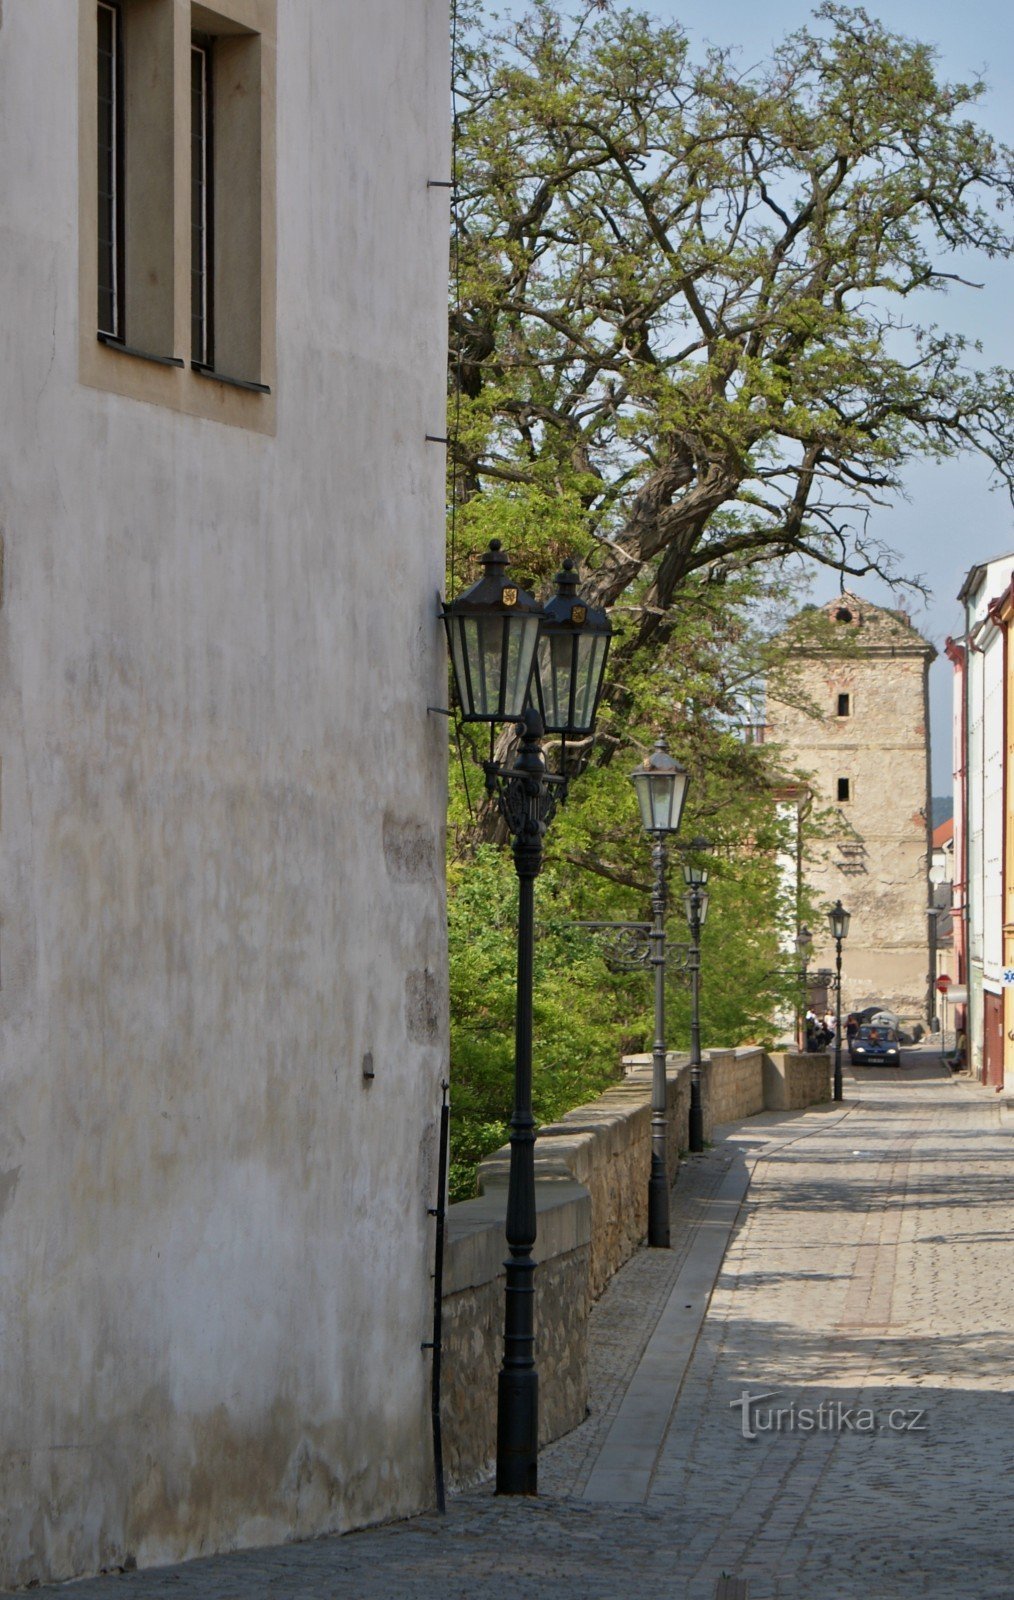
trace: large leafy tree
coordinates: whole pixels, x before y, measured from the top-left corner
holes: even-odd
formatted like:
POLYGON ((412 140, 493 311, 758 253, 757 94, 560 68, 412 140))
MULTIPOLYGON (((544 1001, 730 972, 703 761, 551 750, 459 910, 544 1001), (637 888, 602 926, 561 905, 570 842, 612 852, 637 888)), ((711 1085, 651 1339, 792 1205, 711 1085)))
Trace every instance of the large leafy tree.
POLYGON ((926 322, 929 295, 969 271, 969 258, 1012 253, 1001 210, 1014 193, 1012 155, 968 120, 983 85, 941 83, 930 47, 894 35, 860 9, 826 3, 761 66, 742 74, 729 53, 714 49, 694 63, 682 31, 604 0, 533 0, 501 23, 463 0, 456 81, 458 157, 451 379, 457 415, 453 453, 461 543, 473 549, 495 532, 543 576, 566 544, 583 550, 586 588, 600 604, 631 603, 637 619, 624 644, 628 654, 664 633, 687 576, 797 554, 856 575, 890 566, 890 556, 868 530, 869 511, 898 489, 913 457, 980 451, 1011 488, 1014 433, 1011 373, 978 369, 964 337, 926 322))

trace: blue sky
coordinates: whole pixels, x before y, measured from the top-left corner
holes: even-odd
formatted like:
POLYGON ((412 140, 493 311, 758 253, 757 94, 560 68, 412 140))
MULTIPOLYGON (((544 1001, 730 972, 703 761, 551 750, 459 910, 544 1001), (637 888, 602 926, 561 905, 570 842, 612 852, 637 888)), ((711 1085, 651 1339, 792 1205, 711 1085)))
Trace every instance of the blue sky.
MULTIPOLYGON (((987 467, 970 459, 913 469, 907 477, 907 499, 880 513, 872 530, 898 553, 901 572, 921 575, 932 591, 928 604, 907 600, 915 624, 942 652, 930 671, 934 794, 950 793, 951 668, 941 650, 947 635, 960 633, 962 612, 955 597, 970 566, 1014 549, 1014 511, 1004 491, 990 492, 987 467)), ((981 73, 990 91, 980 103, 976 120, 1006 144, 1014 145, 1014 11, 998 0, 968 0, 956 5, 934 0, 870 0, 865 9, 892 30, 932 44, 937 50, 941 77, 964 82, 981 73)), ((812 17, 813 5, 790 0, 637 0, 637 8, 682 24, 693 46, 736 46, 744 70, 770 53, 771 45, 812 17)), ((955 287, 945 298, 934 296, 932 319, 983 341, 982 364, 1014 367, 1014 263, 983 263, 968 274, 985 283, 980 291, 955 287)), ((884 584, 866 580, 855 586, 876 603, 898 604, 884 584)), ((820 600, 835 592, 834 582, 820 578, 813 597, 820 600)))

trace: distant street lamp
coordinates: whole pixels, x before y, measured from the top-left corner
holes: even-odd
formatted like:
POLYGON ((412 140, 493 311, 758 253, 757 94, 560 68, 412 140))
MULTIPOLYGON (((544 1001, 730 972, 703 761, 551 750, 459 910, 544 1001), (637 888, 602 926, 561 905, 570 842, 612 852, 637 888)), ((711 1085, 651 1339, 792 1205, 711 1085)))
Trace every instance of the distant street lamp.
POLYGON ((496 1487, 499 1494, 537 1494, 538 1378, 534 1354, 535 1126, 532 1108, 534 881, 542 867, 542 838, 556 806, 566 795, 565 740, 592 736, 611 635, 608 616, 578 596, 572 562, 557 576, 557 593, 545 608, 508 575, 508 558, 495 539, 481 558, 484 577, 443 608, 461 720, 490 724, 490 757, 482 763, 487 790, 511 834, 519 890, 514 1102, 510 1124, 510 1161, 506 1229, 510 1258, 507 1263, 504 1355, 498 1383, 496 1487), (521 742, 513 765, 505 768, 494 759, 494 724, 514 722, 521 742), (562 739, 560 773, 548 773, 541 742, 548 730, 562 739))
POLYGON ((797 1010, 797 1040, 800 1050, 805 1049, 805 1018, 807 1007, 807 974, 808 962, 812 949, 813 937, 807 926, 804 924, 799 927, 795 942, 799 962, 801 1002, 797 1010))
POLYGON ((666 944, 665 921, 667 895, 666 877, 667 857, 665 838, 679 830, 689 780, 685 769, 669 754, 663 739, 659 738, 652 753, 630 777, 638 798, 643 826, 652 840, 653 886, 652 892, 651 963, 654 970, 654 1026, 650 1171, 648 1191, 648 1246, 668 1249, 670 1243, 668 1170, 665 1011, 666 944))
POLYGON ((704 1149, 704 1128, 701 1089, 700 990, 700 935, 707 916, 709 901, 706 885, 708 881, 708 869, 685 861, 683 867, 684 882, 687 886, 684 899, 686 915, 691 937, 688 966, 691 977, 691 1028, 690 1099, 688 1145, 691 1152, 700 1154, 704 1149))
POLYGON ((834 1080, 833 1098, 836 1103, 843 1100, 842 1081, 841 1026, 841 992, 842 944, 848 934, 851 916, 843 907, 840 897, 828 913, 831 935, 836 947, 836 1018, 834 1080))

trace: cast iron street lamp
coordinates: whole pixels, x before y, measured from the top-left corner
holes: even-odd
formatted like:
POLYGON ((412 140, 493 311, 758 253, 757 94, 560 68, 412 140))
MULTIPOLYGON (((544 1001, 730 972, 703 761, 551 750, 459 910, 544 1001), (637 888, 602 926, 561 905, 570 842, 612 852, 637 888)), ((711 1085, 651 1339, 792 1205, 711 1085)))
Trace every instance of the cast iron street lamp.
POLYGON ((688 965, 691 977, 691 1062, 689 1126, 688 1146, 691 1152, 700 1154, 704 1149, 704 1129, 701 1090, 701 1054, 699 1005, 700 983, 700 935, 707 916, 709 896, 705 888, 709 877, 707 868, 684 861, 683 869, 684 881, 687 886, 684 899, 686 915, 691 937, 688 965))
POLYGON ((566 797, 565 740, 592 736, 612 629, 605 612, 589 605, 577 595, 572 562, 557 577, 557 593, 545 608, 509 577, 507 558, 495 539, 482 557, 484 577, 443 609, 462 721, 490 723, 490 757, 483 762, 487 788, 511 834, 519 889, 514 1097, 510 1128, 504 1357, 498 1383, 496 1488, 501 1495, 537 1493, 538 1379, 534 1353, 534 1245, 537 1233, 534 1159, 535 1125, 532 1110, 532 1018, 534 931, 534 881, 542 866, 542 839, 556 805, 566 797), (501 766, 493 757, 494 723, 515 722, 521 743, 512 767, 501 766), (540 742, 548 729, 562 738, 560 774, 548 774, 540 742))
POLYGON ((831 935, 836 947, 836 1020, 833 1100, 840 1103, 843 1099, 842 1082, 841 1033, 841 993, 842 943, 848 934, 851 914, 844 909, 840 897, 828 913, 831 935))
POLYGON ((689 781, 686 770, 668 753, 664 740, 659 738, 653 751, 630 777, 638 798, 642 822, 652 841, 653 885, 652 891, 651 964, 654 970, 654 1026, 651 1134, 651 1159, 648 1192, 648 1245, 668 1249, 670 1241, 667 1143, 666 1041, 665 1037, 666 911, 666 837, 679 829, 689 781))

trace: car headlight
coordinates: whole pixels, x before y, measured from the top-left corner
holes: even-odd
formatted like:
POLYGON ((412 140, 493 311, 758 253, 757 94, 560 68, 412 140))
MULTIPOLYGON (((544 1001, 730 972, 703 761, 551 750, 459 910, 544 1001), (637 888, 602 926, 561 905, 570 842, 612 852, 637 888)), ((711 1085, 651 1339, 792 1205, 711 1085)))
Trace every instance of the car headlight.
POLYGON ((854 1053, 859 1054, 865 1053, 865 1047, 859 1046, 854 1046, 854 1053))

